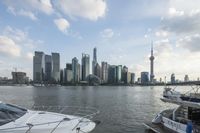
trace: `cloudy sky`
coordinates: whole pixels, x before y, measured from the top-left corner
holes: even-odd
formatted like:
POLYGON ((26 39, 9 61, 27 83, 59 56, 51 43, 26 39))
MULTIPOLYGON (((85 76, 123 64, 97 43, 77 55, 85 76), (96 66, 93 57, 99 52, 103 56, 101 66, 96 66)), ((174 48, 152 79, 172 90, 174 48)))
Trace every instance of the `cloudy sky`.
POLYGON ((11 77, 11 73, 16 67, 18 71, 25 71, 32 79, 32 57, 35 50, 43 51, 47 54, 51 54, 51 52, 59 52, 61 56, 61 66, 63 69, 65 62, 70 62, 73 57, 78 57, 80 62, 82 52, 92 55, 92 49, 96 46, 98 50, 98 62, 105 61, 115 65, 121 64, 128 66, 130 71, 135 72, 138 76, 141 71, 149 71, 149 58, 151 43, 153 40, 155 55, 155 74, 157 79, 167 76, 168 80, 171 73, 175 73, 178 78, 183 79, 185 74, 189 74, 190 79, 197 79, 200 75, 200 0, 113 0, 29 0, 25 1, 21 0, 0 0, 0 76, 4 76, 11 77))

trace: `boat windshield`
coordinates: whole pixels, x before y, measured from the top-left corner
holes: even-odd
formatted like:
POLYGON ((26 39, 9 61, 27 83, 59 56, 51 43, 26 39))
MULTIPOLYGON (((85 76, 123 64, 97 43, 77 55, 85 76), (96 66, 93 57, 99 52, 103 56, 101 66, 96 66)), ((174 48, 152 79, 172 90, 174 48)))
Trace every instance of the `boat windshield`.
POLYGON ((27 110, 13 105, 0 103, 0 126, 10 122, 13 121, 14 121, 24 115, 27 111, 27 110))

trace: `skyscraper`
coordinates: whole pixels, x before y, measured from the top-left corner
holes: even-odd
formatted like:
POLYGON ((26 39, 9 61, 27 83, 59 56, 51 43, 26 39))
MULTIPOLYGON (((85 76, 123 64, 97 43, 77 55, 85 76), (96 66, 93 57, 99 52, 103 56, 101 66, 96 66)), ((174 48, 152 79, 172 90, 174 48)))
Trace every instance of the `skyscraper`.
POLYGON ((45 68, 44 59, 45 57, 43 52, 35 51, 35 54, 33 58, 33 80, 34 82, 38 82, 41 83, 44 79, 44 74, 45 68))
POLYGON ((141 72, 141 84, 148 84, 149 82, 149 72, 141 72))
POLYGON ((135 82, 135 73, 131 73, 131 84, 134 84, 135 82))
POLYGON ((60 57, 59 53, 52 53, 52 67, 53 65, 52 76, 54 81, 59 82, 60 78, 60 57))
POLYGON ((123 65, 122 73, 121 77, 122 75, 122 81, 125 83, 127 83, 127 77, 128 71, 128 67, 124 66, 123 65))
POLYGON ((73 75, 72 68, 72 64, 68 63, 66 65, 66 83, 71 83, 73 80, 73 75))
POLYGON ((97 62, 97 50, 96 46, 93 50, 93 55, 92 68, 92 74, 96 75, 95 74, 95 69, 97 62))
POLYGON ((82 80, 85 81, 86 81, 87 76, 91 73, 89 73, 90 67, 90 56, 88 54, 84 54, 83 52, 82 57, 82 80))
POLYGON ((101 65, 101 75, 102 81, 103 83, 107 83, 108 81, 108 70, 109 66, 107 62, 102 62, 101 65))
POLYGON ((74 84, 75 83, 79 82, 79 77, 80 79, 79 75, 79 71, 81 70, 78 70, 79 66, 78 60, 75 56, 72 60, 72 68, 73 80, 74 84))
POLYGON ((175 74, 173 72, 171 75, 171 82, 172 84, 176 83, 176 81, 175 74))
POLYGON ((49 55, 45 55, 45 81, 51 81, 52 75, 51 77, 52 71, 52 57, 49 55))
POLYGON ((150 82, 153 83, 154 81, 154 58, 155 60, 153 53, 153 42, 151 45, 151 55, 149 59, 150 59, 150 82))
POLYGON ((184 82, 188 82, 189 80, 189 76, 187 75, 185 75, 184 80, 184 82))
POLYGON ((117 67, 114 65, 110 65, 108 71, 108 82, 111 83, 116 83, 117 79, 117 67))
POLYGON ((117 73, 117 83, 121 83, 122 79, 122 65, 118 65, 117 68, 116 75, 117 73))
POLYGON ((101 68, 99 64, 98 63, 95 65, 94 74, 95 75, 100 78, 101 76, 101 68))

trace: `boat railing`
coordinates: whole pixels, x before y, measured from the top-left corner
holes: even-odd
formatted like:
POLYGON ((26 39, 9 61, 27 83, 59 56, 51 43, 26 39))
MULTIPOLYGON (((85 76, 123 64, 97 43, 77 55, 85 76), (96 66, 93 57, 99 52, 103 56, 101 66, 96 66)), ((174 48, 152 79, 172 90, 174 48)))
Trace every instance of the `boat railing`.
POLYGON ((42 110, 44 112, 50 112, 64 114, 76 116, 83 118, 86 118, 91 119, 98 114, 99 114, 100 111, 93 107, 87 107, 71 106, 34 106, 30 109, 32 110, 39 111, 41 111, 42 114, 42 110))

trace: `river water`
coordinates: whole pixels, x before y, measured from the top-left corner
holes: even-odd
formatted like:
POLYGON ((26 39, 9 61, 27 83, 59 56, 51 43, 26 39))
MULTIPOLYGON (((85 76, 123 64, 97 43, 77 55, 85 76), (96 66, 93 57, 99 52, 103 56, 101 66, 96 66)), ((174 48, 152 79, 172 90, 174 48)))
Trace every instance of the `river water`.
MULTIPOLYGON (((96 127, 92 133, 142 133, 145 131, 142 123, 149 121, 151 121, 155 114, 164 109, 169 108, 175 106, 170 104, 164 103, 159 99, 163 91, 163 87, 159 86, 153 87, 146 87, 108 86, 82 86, 44 87, 22 86, 0 86, 0 101, 17 104, 18 105, 29 108, 34 105, 56 106, 60 105, 61 106, 88 106, 97 108, 101 112, 93 119, 97 120, 101 120, 101 124, 96 127)), ((179 90, 186 91, 191 87, 181 86, 183 87, 178 87, 179 90)))

